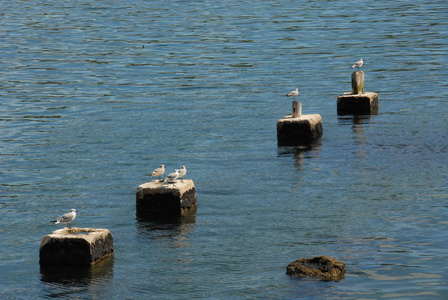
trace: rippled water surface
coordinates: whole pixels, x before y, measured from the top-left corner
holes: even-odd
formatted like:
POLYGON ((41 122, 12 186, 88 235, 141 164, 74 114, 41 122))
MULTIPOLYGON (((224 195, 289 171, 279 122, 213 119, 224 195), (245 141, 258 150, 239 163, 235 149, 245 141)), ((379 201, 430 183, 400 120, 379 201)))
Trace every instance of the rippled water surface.
POLYGON ((448 107, 447 67, 448 5, 445 0, 425 1, 193 1, 3 1, 0 16, 0 238, 0 299, 62 298, 101 299, 281 298, 286 299, 448 299, 448 209, 448 107), (80 211, 72 226, 106 228, 114 235, 115 256, 92 269, 49 270, 39 267, 39 246, 43 236, 60 227, 48 222, 73 207, 80 211), (137 186, 149 179, 145 176, 162 162, 170 171, 185 164, 196 186, 198 211, 183 220, 158 222, 135 218, 135 194, 137 186), (324 136, 308 147, 277 147, 276 120, 290 113, 291 100, 283 96, 297 86, 304 113, 322 115, 324 136), (379 93, 380 113, 369 116, 337 116, 336 97, 350 90, 351 64, 362 57, 365 62, 365 90, 379 93), (288 263, 299 258, 327 255, 347 262, 347 274, 339 283, 288 277, 285 273, 288 263))

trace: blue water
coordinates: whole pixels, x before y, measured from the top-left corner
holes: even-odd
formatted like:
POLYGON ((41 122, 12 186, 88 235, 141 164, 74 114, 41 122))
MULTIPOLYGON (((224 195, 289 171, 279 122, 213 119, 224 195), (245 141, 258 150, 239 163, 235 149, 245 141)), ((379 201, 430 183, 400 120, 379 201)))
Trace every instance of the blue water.
POLYGON ((0 299, 56 298, 61 299, 186 299, 197 298, 218 299, 271 298, 294 299, 448 299, 448 204, 448 70, 448 4, 444 1, 339 1, 114 1, 28 1, 1 1, 0 28, 0 299), (61 227, 48 222, 73 208, 80 211, 72 226, 110 229, 114 237, 115 257, 90 270, 58 270, 50 275, 39 266, 39 247, 42 237, 61 227), (171 171, 185 164, 196 187, 198 206, 196 213, 179 222, 157 222, 135 218, 135 194, 137 186, 149 179, 145 175, 162 163, 171 171), (324 136, 308 147, 277 147, 276 121, 290 113, 291 100, 283 96, 297 86, 304 113, 322 115, 324 136), (364 58, 365 89, 379 94, 380 107, 378 115, 353 117, 336 115, 336 98, 350 89, 351 63, 364 58), (341 282, 291 278, 285 274, 288 263, 299 258, 325 255, 346 261, 347 273, 341 282))

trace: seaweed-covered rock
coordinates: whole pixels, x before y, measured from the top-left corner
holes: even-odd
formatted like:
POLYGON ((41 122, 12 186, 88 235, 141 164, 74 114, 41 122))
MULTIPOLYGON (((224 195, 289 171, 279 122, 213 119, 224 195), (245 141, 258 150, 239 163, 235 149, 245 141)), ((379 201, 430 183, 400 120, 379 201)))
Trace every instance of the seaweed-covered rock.
POLYGON ((345 273, 345 263, 339 260, 334 259, 326 256, 318 256, 320 257, 308 258, 302 258, 290 263, 287 267, 286 274, 296 277, 315 277, 320 278, 326 281, 338 281, 342 279, 345 273))

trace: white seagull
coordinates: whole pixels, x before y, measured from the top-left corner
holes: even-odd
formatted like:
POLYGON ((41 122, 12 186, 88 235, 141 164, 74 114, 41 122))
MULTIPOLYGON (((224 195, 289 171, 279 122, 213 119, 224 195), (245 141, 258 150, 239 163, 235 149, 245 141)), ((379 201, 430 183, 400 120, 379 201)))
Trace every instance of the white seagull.
POLYGON ((165 165, 161 164, 159 168, 155 169, 151 174, 148 175, 150 176, 157 177, 161 178, 161 177, 165 172, 165 165))
POLYGON ((67 224, 68 224, 68 227, 71 228, 70 225, 71 222, 76 218, 76 214, 77 210, 75 209, 71 209, 71 212, 64 214, 61 216, 55 221, 50 221, 53 222, 56 224, 62 223, 67 224))
POLYGON ((288 97, 297 97, 299 94, 299 92, 297 88, 296 89, 285 95, 288 97))
POLYGON ((351 68, 358 68, 359 71, 359 69, 363 64, 363 60, 362 58, 359 60, 354 64, 353 64, 351 68))
POLYGON ((185 175, 187 172, 187 170, 185 166, 181 166, 183 167, 181 169, 177 169, 178 173, 179 173, 178 178, 180 178, 184 176, 185 176, 185 175))
POLYGON ((167 175, 167 177, 162 181, 165 182, 176 182, 174 181, 178 178, 179 174, 179 170, 174 170, 174 172, 167 175))

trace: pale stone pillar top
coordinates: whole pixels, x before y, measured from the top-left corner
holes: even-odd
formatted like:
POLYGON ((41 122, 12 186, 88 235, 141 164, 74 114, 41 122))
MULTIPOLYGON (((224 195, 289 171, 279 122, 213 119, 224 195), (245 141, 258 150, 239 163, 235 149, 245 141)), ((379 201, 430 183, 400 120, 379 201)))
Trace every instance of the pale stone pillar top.
POLYGON ((293 118, 293 116, 291 115, 286 116, 281 119, 277 120, 280 122, 291 122, 308 121, 313 124, 316 124, 322 122, 322 119, 320 114, 302 114, 301 116, 297 118, 293 118))
POLYGON ((378 94, 374 92, 363 92, 358 94, 354 94, 351 92, 344 92, 343 94, 338 97, 346 97, 344 96, 351 97, 368 97, 375 96, 378 94))
POLYGON ((163 193, 174 190, 179 191, 181 194, 185 192, 194 188, 194 184, 193 180, 189 179, 177 179, 176 181, 172 182, 162 182, 159 180, 153 180, 142 184, 138 186, 137 191, 138 192, 146 190, 155 190, 158 192, 163 193))
POLYGON ((107 229, 86 228, 82 228, 75 227, 71 228, 67 228, 59 229, 54 231, 50 234, 44 237, 55 238, 65 238, 63 239, 70 238, 77 239, 81 238, 85 239, 89 241, 92 240, 92 241, 102 236, 105 237, 112 233, 107 229))

